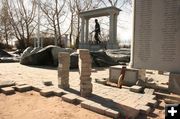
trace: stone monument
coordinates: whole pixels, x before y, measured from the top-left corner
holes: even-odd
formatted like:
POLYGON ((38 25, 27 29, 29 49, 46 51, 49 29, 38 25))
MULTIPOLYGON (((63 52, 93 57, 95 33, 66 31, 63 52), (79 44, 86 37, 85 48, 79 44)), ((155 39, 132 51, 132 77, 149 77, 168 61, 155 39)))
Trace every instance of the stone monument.
POLYGON ((59 57, 58 60, 59 58, 58 73, 58 87, 63 88, 61 89, 65 89, 69 88, 69 73, 70 61, 70 57, 69 53, 65 52, 60 52, 58 56, 59 57))
POLYGON ((109 34, 109 39, 107 44, 107 48, 110 49, 116 49, 118 48, 117 39, 117 19, 118 15, 121 10, 115 7, 105 7, 107 8, 103 8, 92 10, 87 11, 83 12, 79 12, 81 13, 79 14, 81 19, 81 33, 79 44, 79 48, 84 49, 88 49, 90 48, 88 39, 89 31, 89 19, 94 17, 109 16, 110 16, 109 34))
POLYGON ((90 96, 92 92, 92 86, 93 88, 91 81, 91 61, 92 63, 91 58, 89 51, 90 50, 84 49, 80 49, 78 50, 79 54, 79 60, 78 65, 79 65, 80 81, 80 92, 82 97, 90 96))
POLYGON ((157 70, 162 71, 160 72, 166 71, 170 72, 169 85, 169 89, 171 92, 178 93, 179 95, 180 87, 180 52, 179 54, 180 48, 180 0, 134 0, 134 20, 133 37, 131 57, 131 61, 132 67, 140 69, 148 69, 157 70))

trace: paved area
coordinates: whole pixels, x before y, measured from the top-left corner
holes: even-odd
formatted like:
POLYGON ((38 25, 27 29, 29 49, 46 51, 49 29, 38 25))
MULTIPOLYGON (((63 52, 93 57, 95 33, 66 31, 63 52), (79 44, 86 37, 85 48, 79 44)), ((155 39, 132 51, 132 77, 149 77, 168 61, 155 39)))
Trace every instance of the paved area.
MULTIPOLYGON (((94 111, 98 113, 103 114, 109 116, 113 118, 124 117, 129 117, 134 118, 140 113, 148 113, 151 111, 151 107, 157 105, 157 101, 155 99, 155 95, 135 93, 130 91, 130 90, 125 88, 121 89, 119 89, 115 87, 106 86, 101 84, 95 83, 95 78, 107 78, 108 76, 108 69, 104 68, 99 68, 95 70, 93 70, 91 77, 92 77, 93 89, 92 96, 88 98, 83 98, 79 96, 80 82, 78 70, 71 70, 70 73, 70 89, 66 90, 58 91, 58 88, 57 70, 56 68, 46 67, 31 67, 25 66, 15 63, 11 64, 5 66, 6 70, 3 70, 3 72, 0 72, 0 80, 13 80, 17 82, 17 85, 22 85, 16 87, 22 87, 24 88, 23 84, 26 84, 31 85, 33 90, 38 91, 40 92, 42 96, 50 96, 54 94, 61 96, 64 100, 69 102, 71 103, 80 104, 81 102, 81 107, 94 111), (43 81, 45 80, 50 80, 53 82, 53 86, 44 86, 43 81), (11 73, 15 71, 17 72, 15 73, 11 73)), ((18 91, 19 88, 14 88, 18 91)), ((3 64, 0 65, 3 67, 3 64)), ((29 90, 29 86, 28 89, 26 90, 29 90)))

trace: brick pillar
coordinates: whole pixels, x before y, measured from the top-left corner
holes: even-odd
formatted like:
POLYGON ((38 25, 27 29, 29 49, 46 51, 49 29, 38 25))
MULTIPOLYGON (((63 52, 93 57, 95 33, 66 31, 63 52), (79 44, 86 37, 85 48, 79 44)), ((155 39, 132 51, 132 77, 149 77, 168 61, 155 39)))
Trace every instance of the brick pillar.
POLYGON ((65 89, 69 88, 69 73, 70 61, 70 57, 69 53, 64 52, 60 52, 58 56, 59 61, 58 70, 58 87, 63 88, 61 89, 65 89))
POLYGON ((78 50, 79 54, 79 60, 78 65, 79 65, 80 81, 80 90, 81 96, 86 97, 91 95, 92 93, 92 89, 91 76, 90 78, 91 74, 91 57, 89 51, 90 50, 84 49, 80 49, 78 50))

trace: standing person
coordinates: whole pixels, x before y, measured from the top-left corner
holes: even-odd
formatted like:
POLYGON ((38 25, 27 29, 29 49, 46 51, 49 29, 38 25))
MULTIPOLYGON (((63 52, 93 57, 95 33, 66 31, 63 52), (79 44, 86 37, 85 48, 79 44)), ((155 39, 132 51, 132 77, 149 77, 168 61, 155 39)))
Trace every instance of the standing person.
POLYGON ((97 19, 95 19, 95 31, 94 29, 95 33, 94 37, 96 41, 96 44, 98 44, 102 42, 99 40, 100 30, 100 26, 97 19))

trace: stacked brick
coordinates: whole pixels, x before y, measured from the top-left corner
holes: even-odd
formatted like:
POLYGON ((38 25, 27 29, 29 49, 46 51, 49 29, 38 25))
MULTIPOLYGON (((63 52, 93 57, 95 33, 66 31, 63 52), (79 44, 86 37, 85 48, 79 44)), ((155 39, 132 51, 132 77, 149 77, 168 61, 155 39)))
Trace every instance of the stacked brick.
POLYGON ((59 63, 58 68, 58 87, 64 89, 70 88, 69 87, 69 73, 70 61, 70 57, 69 53, 64 52, 60 52, 58 56, 59 63))
POLYGON ((91 61, 92 63, 91 58, 89 51, 90 50, 84 49, 80 49, 78 50, 79 54, 79 60, 78 65, 79 65, 80 81, 80 92, 82 97, 86 97, 91 95, 92 91, 92 86, 93 88, 91 81, 91 61))

